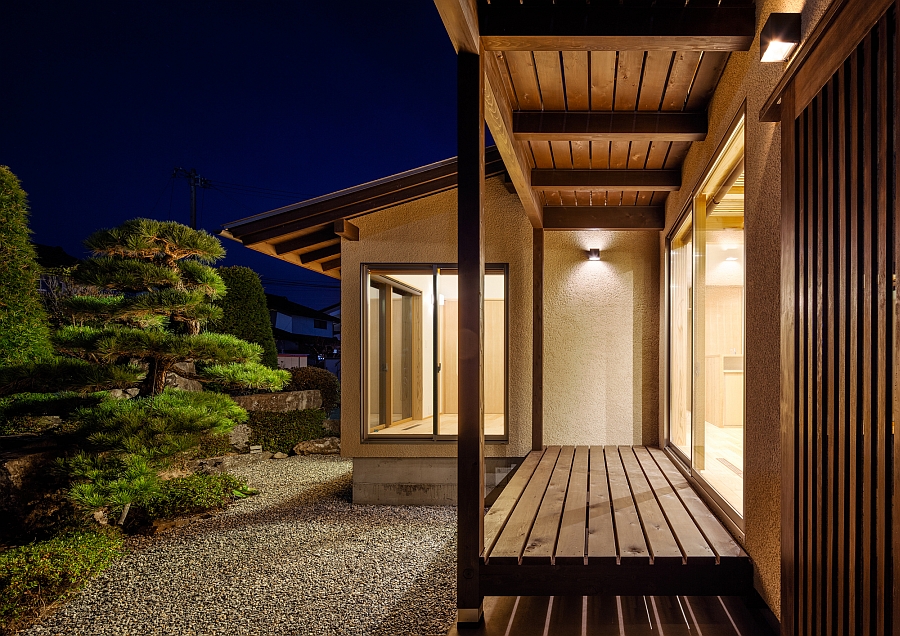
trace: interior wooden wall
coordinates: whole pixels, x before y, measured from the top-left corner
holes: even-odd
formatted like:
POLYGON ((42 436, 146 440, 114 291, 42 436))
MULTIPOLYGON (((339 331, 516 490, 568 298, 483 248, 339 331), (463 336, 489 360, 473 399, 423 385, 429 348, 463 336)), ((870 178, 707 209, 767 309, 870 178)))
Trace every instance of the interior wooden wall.
MULTIPOLYGON (((484 412, 488 414, 501 414, 505 412, 505 310, 503 300, 484 300, 484 412)), ((458 301, 447 299, 439 308, 439 321, 442 368, 440 375, 441 413, 458 413, 458 372, 457 368, 458 346, 458 301)))
MULTIPOLYGON (((892 549, 895 538, 892 496, 896 496, 891 409, 895 350, 892 311, 892 278, 895 271, 897 168, 894 157, 897 131, 897 85, 896 9, 889 10, 843 63, 812 100, 801 112, 800 83, 789 89, 782 103, 784 218, 783 268, 787 271, 783 284, 782 405, 785 482, 782 517, 783 629, 786 634, 817 636, 828 634, 897 634, 898 623, 892 549)), ((845 38, 850 25, 835 30, 845 38)))

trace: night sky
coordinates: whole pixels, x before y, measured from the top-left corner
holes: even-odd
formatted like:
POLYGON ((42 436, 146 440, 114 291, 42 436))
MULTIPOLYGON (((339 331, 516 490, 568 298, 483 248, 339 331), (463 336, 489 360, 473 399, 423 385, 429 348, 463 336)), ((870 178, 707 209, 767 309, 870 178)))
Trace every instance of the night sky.
MULTIPOLYGON (((196 168, 215 188, 198 191, 198 226, 215 233, 223 223, 455 156, 455 54, 434 4, 425 0, 249 2, 133 1, 73 3, 41 0, 14 0, 3 7, 0 31, 0 161, 17 174, 29 195, 34 242, 64 247, 70 254, 83 258, 82 240, 93 231, 138 216, 189 222, 189 187, 185 179, 171 179, 173 167, 196 168)), ((339 300, 338 282, 224 240, 228 255, 223 264, 250 266, 262 275, 267 290, 319 309, 339 300)))

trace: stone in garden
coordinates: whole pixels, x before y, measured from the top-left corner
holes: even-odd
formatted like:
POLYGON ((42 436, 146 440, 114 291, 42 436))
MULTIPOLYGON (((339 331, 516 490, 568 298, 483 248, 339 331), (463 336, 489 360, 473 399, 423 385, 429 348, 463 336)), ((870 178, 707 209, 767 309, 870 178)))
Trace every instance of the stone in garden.
POLYGON ((288 455, 282 452, 276 452, 273 456, 274 459, 283 459, 288 457, 288 455))
POLYGON ((340 440, 336 437, 327 437, 298 443, 293 450, 297 455, 320 454, 340 454, 340 440))
POLYGON ((320 408, 322 403, 321 392, 317 390, 308 390, 306 391, 298 391, 274 393, 263 393, 245 396, 236 396, 232 398, 238 405, 247 410, 255 410, 273 412, 290 412, 298 410, 320 408))
POLYGON ((229 441, 232 447, 239 452, 243 452, 247 450, 251 429, 249 425, 245 424, 237 424, 229 434, 229 441))

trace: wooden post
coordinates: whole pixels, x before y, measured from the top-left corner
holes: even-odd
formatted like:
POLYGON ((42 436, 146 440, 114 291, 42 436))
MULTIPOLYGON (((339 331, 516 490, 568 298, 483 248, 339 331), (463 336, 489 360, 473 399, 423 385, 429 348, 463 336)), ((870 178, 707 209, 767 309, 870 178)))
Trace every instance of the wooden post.
POLYGON ((458 483, 458 562, 457 585, 458 623, 478 623, 483 616, 483 596, 480 588, 479 569, 484 540, 484 488, 483 321, 484 249, 483 208, 484 152, 483 60, 478 53, 460 51, 458 55, 458 250, 459 284, 459 343, 458 360, 459 382, 458 483))
POLYGON ((532 450, 541 450, 543 446, 543 284, 544 262, 544 230, 540 228, 533 228, 533 358, 532 401, 532 450))

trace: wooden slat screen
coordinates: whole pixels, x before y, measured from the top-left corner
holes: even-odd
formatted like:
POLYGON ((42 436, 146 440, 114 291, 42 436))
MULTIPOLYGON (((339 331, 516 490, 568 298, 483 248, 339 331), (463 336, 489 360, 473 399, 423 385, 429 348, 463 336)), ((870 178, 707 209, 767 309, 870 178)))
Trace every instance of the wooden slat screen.
POLYGON ((784 634, 806 635, 897 634, 893 566, 895 534, 891 500, 895 495, 893 412, 895 338, 893 281, 898 237, 895 216, 897 201, 897 63, 896 9, 891 8, 797 118, 792 118, 792 92, 783 101, 784 205, 783 365, 785 470, 783 513, 783 586, 782 621, 784 634))

